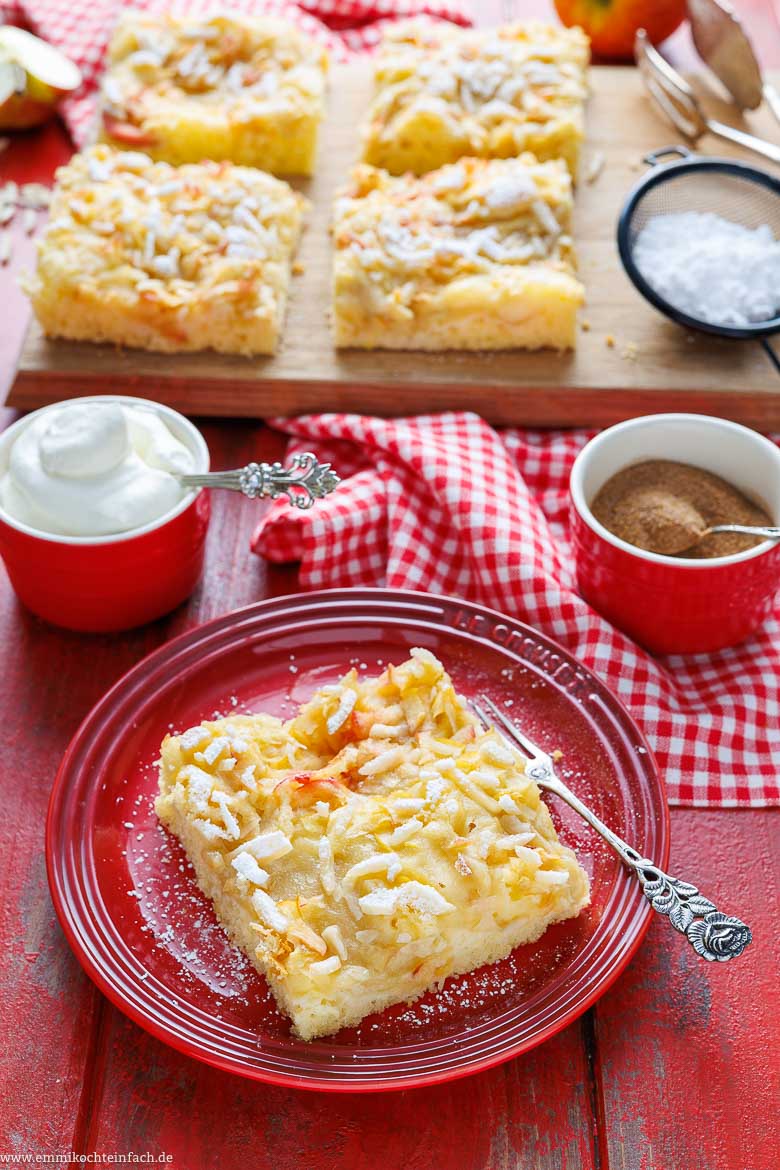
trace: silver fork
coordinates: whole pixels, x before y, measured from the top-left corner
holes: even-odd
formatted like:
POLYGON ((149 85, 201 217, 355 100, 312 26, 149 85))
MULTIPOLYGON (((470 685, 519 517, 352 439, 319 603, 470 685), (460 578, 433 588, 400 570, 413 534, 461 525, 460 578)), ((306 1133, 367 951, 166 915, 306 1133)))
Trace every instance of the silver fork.
POLYGON ((629 845, 600 820, 556 775, 552 759, 518 729, 489 698, 482 696, 480 702, 470 699, 470 705, 485 729, 490 729, 491 723, 486 707, 500 728, 499 734, 522 752, 529 761, 524 772, 542 789, 558 796, 580 815, 612 848, 641 884, 645 896, 656 911, 668 917, 673 927, 685 936, 699 956, 710 961, 725 962, 740 955, 753 939, 750 928, 739 919, 722 913, 692 885, 667 874, 629 845))

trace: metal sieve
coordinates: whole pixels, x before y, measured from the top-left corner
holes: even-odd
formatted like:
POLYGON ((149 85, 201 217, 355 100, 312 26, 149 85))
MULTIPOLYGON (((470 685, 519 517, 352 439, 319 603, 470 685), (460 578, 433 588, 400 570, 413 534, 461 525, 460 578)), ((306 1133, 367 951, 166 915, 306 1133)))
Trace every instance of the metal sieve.
POLYGON ((662 313, 684 327, 727 338, 759 340, 779 374, 780 359, 766 339, 780 330, 780 315, 742 327, 716 324, 690 316, 656 291, 648 282, 635 263, 634 253, 637 236, 652 217, 683 212, 710 212, 752 230, 766 223, 780 239, 780 180, 765 172, 729 159, 698 157, 686 147, 678 145, 657 150, 645 156, 643 160, 654 168, 630 193, 619 217, 617 229, 617 244, 625 271, 639 292, 662 313), (676 156, 677 161, 664 162, 670 156, 676 156))

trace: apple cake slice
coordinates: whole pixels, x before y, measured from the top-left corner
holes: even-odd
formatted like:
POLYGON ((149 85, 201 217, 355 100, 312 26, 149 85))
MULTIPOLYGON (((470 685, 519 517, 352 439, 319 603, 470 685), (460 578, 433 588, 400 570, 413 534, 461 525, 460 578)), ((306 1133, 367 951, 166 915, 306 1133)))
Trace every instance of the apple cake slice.
POLYGON ((100 144, 75 157, 58 171, 48 225, 39 243, 36 273, 25 284, 36 314, 47 336, 118 344, 174 353, 212 348, 224 353, 269 354, 276 350, 284 319, 292 260, 302 227, 306 200, 285 183, 264 172, 227 163, 205 162, 175 168, 136 151, 122 151, 100 144))
POLYGON ((327 60, 324 50, 288 22, 236 13, 185 17, 132 11, 121 16, 109 47, 109 68, 103 83, 100 133, 105 142, 144 150, 153 158, 177 164, 196 163, 206 158, 257 167, 282 175, 310 175, 314 169, 319 125, 324 112, 327 60))
POLYGON ((393 25, 383 38, 375 71, 376 93, 366 115, 363 160, 395 174, 430 171, 465 156, 505 159, 529 150, 540 159, 563 158, 576 177, 584 120, 589 42, 583 30, 532 22, 489 29, 464 29, 451 25, 414 20, 393 25))
POLYGON ((336 202, 333 223, 334 259, 333 316, 336 346, 345 347, 435 350, 458 349, 567 348, 575 345, 577 312, 585 293, 576 273, 571 231, 572 195, 570 174, 561 160, 540 163, 530 154, 517 159, 489 160, 468 158, 421 176, 392 177, 384 171, 363 164, 354 170, 351 183, 336 202))
POLYGON ((589 900, 588 880, 573 851, 560 843, 535 783, 524 773, 524 759, 493 731, 483 732, 455 690, 441 663, 426 649, 413 649, 409 660, 361 683, 353 669, 338 685, 325 686, 287 723, 265 714, 226 717, 165 738, 161 751, 158 817, 183 845, 223 927, 267 979, 279 1005, 303 1040, 330 1034, 392 1004, 413 1000, 448 977, 503 958, 517 945, 537 939, 551 923, 577 915, 589 900))

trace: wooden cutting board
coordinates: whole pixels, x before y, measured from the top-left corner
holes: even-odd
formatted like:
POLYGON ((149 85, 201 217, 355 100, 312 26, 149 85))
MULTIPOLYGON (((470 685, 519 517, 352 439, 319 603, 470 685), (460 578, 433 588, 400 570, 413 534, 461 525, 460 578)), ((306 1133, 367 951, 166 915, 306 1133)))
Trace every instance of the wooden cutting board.
MULTIPOLYGON (((327 320, 331 263, 328 223, 333 196, 358 154, 358 125, 371 92, 370 67, 363 63, 335 69, 316 178, 299 184, 314 204, 299 254, 304 272, 295 276, 282 348, 274 358, 233 358, 216 354, 166 355, 45 339, 34 322, 28 332, 8 404, 25 409, 85 393, 124 392, 158 400, 191 415, 262 417, 321 410, 351 410, 391 415, 455 408, 476 410, 495 424, 602 425, 647 412, 673 410, 711 412, 763 428, 780 427, 780 378, 758 343, 725 341, 687 333, 661 316, 642 300, 622 271, 615 243, 616 218, 626 195, 645 170, 641 156, 678 138, 650 105, 634 68, 593 67, 583 173, 599 154, 606 165, 592 183, 583 180, 576 195, 575 234, 587 299, 576 352, 445 353, 335 351, 327 320)), ((768 112, 760 111, 749 116, 748 129, 777 141, 779 128, 768 112)), ((771 169, 772 165, 708 137, 700 146, 706 153, 731 154, 771 169)), ((708 109, 727 121, 730 109, 708 93, 708 109)))

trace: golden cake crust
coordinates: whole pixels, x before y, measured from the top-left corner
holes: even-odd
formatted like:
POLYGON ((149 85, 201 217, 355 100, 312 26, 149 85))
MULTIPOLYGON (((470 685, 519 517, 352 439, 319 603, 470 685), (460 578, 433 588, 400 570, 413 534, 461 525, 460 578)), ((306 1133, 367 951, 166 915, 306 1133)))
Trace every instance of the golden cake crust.
POLYGON ((553 347, 563 349, 575 344, 577 310, 583 299, 583 288, 576 276, 571 234, 572 193, 570 176, 562 161, 539 162, 529 154, 514 160, 467 159, 423 176, 394 177, 364 164, 355 169, 351 183, 334 205, 334 339, 339 347, 418 349, 497 349, 553 347))
POLYGON ((46 335, 80 340, 103 341, 160 351, 179 352, 212 348, 224 353, 262 354, 275 352, 284 318, 292 257, 300 234, 306 201, 284 182, 258 170, 209 161, 175 168, 134 151, 118 151, 100 144, 75 157, 58 171, 49 224, 39 244, 37 270, 25 286, 46 335))
POLYGON ((101 138, 116 145, 140 148, 154 158, 178 164, 212 159, 259 167, 277 174, 312 174, 315 162, 318 127, 323 114, 327 64, 326 52, 289 23, 269 18, 216 14, 199 19, 131 12, 120 18, 109 48, 109 68, 103 83, 100 125, 101 138))
POLYGON ((338 685, 323 688, 286 724, 270 716, 231 716, 165 739, 162 749, 157 815, 184 845, 201 887, 212 900, 224 928, 267 978, 280 1007, 292 1019, 294 1031, 305 1040, 329 1034, 393 1003, 413 1000, 448 977, 506 956, 518 944, 538 938, 550 923, 576 915, 589 900, 588 879, 572 851, 560 843, 536 785, 524 773, 524 760, 493 732, 482 733, 439 662, 428 650, 413 650, 410 660, 362 683, 352 670, 338 685))
POLYGON ((363 160, 395 174, 424 173, 466 156, 505 158, 530 150, 540 159, 563 158, 576 176, 583 126, 589 43, 584 31, 534 22, 477 30, 415 20, 393 25, 383 39, 375 71, 377 90, 365 120, 363 160))

